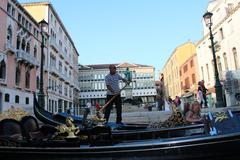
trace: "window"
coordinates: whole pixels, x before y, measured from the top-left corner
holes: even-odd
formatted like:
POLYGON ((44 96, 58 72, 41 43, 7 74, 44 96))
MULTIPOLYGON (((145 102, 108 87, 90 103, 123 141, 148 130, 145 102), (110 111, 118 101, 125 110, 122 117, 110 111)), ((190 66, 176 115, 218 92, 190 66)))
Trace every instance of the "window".
POLYGON ((186 64, 183 69, 185 74, 186 71, 187 73, 188 67, 186 64))
POLYGON ((209 67, 207 63, 206 65, 207 75, 208 81, 210 81, 210 80, 209 67))
POLYGON ((217 57, 217 64, 219 73, 220 72, 222 71, 222 67, 221 60, 220 56, 217 57))
POLYGON ((6 64, 4 58, 0 63, 0 79, 6 79, 6 64))
POLYGON ((220 39, 223 40, 224 39, 224 35, 223 30, 221 27, 219 31, 220 33, 220 39))
POLYGON ((192 84, 195 84, 196 83, 196 79, 195 74, 192 74, 192 84))
POLYGON ((185 89, 189 89, 190 88, 190 84, 189 77, 188 77, 186 78, 185 79, 185 89))
POLYGON ((22 40, 21 49, 25 51, 26 46, 26 42, 25 39, 22 40))
POLYGON ((190 66, 193 67, 194 65, 193 60, 190 61, 190 66))
POLYGON ((37 58, 37 46, 35 44, 34 49, 34 57, 37 58))
POLYGON ((9 3, 7 3, 7 11, 10 15, 11 13, 11 4, 9 3))
POLYGON ((18 22, 21 22, 22 16, 19 12, 18 17, 18 22))
POLYGON ((25 84, 26 88, 30 88, 30 69, 28 68, 26 72, 25 79, 25 84))
POLYGON ((18 64, 17 63, 15 74, 15 82, 16 86, 19 86, 20 82, 21 73, 20 69, 20 65, 18 64))
POLYGON ((10 25, 7 30, 7 39, 8 43, 12 44, 12 27, 10 25))
POLYGON ((201 67, 202 78, 204 81, 204 71, 203 67, 201 67))
POLYGON ((17 37, 17 49, 20 49, 20 44, 21 42, 19 34, 17 37))
POLYGON ((6 102, 10 102, 10 96, 7 92, 5 95, 4 101, 6 102))
POLYGON ((14 18, 15 16, 15 8, 12 7, 12 12, 11 14, 14 18))
POLYGON ((229 71, 228 65, 226 53, 223 53, 224 64, 226 72, 228 69, 229 71))
POLYGON ((29 99, 30 98, 26 97, 25 102, 25 104, 29 104, 29 99))
POLYGON ((235 68, 236 70, 239 69, 239 62, 236 48, 233 48, 232 50, 234 61, 235 68))
POLYGON ((26 48, 26 52, 29 53, 30 53, 30 43, 28 41, 26 48))
POLYGON ((19 96, 17 94, 15 97, 15 103, 19 103, 19 96))

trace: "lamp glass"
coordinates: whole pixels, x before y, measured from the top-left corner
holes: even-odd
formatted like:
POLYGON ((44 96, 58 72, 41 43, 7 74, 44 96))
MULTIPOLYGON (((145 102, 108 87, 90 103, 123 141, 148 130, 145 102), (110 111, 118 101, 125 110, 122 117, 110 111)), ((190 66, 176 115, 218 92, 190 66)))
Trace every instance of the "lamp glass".
POLYGON ((208 13, 205 13, 203 17, 206 25, 207 27, 211 27, 212 25, 212 15, 214 15, 210 12, 206 12, 208 13))
POLYGON ((48 23, 44 20, 43 20, 38 24, 40 24, 41 30, 42 32, 47 33, 48 33, 48 23))

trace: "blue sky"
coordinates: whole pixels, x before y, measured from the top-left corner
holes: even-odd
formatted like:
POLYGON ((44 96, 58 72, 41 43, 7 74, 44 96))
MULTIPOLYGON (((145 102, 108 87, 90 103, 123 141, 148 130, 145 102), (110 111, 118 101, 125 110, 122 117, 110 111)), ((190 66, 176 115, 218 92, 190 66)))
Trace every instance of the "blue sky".
MULTIPOLYGON (((189 40, 196 41, 202 37, 202 25, 201 20, 207 6, 209 0, 125 0, 49 0, 54 6, 75 43, 80 55, 79 59, 79 63, 84 64, 90 64, 113 63, 126 62, 153 65, 156 69, 156 71, 161 70, 168 58, 171 54, 175 47, 189 40)), ((21 2, 30 2, 34 0, 18 0, 21 2)))

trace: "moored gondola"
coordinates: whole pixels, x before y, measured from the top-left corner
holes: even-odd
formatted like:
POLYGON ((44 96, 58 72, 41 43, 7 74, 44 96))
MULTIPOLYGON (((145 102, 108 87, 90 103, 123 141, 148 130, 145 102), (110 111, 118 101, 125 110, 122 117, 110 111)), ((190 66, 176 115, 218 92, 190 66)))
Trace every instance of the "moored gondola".
MULTIPOLYGON (((3 132, 0 128, 0 159, 22 159, 26 160, 31 159, 74 159, 86 159, 93 160, 97 159, 104 160, 109 159, 122 160, 143 159, 141 160, 154 159, 207 159, 211 160, 228 159, 236 159, 239 155, 238 148, 240 144, 240 117, 238 113, 232 113, 230 110, 225 113, 210 113, 206 116, 205 123, 199 124, 184 125, 167 128, 152 128, 144 127, 136 129, 132 128, 112 129, 111 127, 101 126, 96 126, 90 129, 82 130, 76 134, 76 138, 68 139, 61 137, 62 136, 56 138, 53 133, 54 129, 49 126, 39 128, 32 133, 25 135, 34 135, 32 136, 41 135, 45 138, 30 139, 24 135, 18 136, 24 138, 16 139, 15 136, 21 134, 20 127, 26 124, 26 120, 23 120, 24 124, 10 120, 11 126, 15 125, 16 133, 12 132, 12 128, 6 127, 6 131, 3 132), (6 136, 9 134, 13 134, 10 136, 6 136)), ((51 118, 49 113, 49 119, 45 119, 48 125, 51 118)), ((56 123, 53 117, 53 125, 63 124, 61 123, 56 123)), ((8 122, 8 120, 4 120, 0 125, 8 122)), ((39 114, 35 116, 39 119, 39 114)), ((44 122, 44 118, 39 120, 44 122)), ((4 125, 9 127, 9 124, 4 125)), ((35 118, 29 118, 30 120, 35 118)), ((27 123, 28 125, 33 123, 27 123)))

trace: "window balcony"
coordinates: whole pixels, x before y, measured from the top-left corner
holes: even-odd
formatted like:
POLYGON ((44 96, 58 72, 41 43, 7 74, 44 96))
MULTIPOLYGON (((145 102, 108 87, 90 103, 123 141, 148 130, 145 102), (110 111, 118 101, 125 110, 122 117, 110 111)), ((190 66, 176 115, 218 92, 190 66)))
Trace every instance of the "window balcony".
POLYGON ((57 40, 53 38, 52 37, 50 41, 50 45, 57 53, 59 51, 59 47, 56 41, 57 40))
POLYGON ((5 79, 1 78, 0 79, 0 84, 2 84, 6 85, 6 77, 5 79))
POLYGON ((8 51, 15 53, 16 51, 15 47, 13 46, 11 42, 7 41, 7 43, 5 45, 5 50, 8 51))
POLYGON ((49 69, 50 73, 52 73, 54 75, 58 76, 59 74, 59 70, 54 66, 50 66, 49 69))
POLYGON ((26 52, 22 50, 17 50, 17 54, 16 55, 17 61, 22 61, 26 63, 29 63, 31 65, 40 66, 40 64, 38 60, 32 55, 31 54, 26 52))

